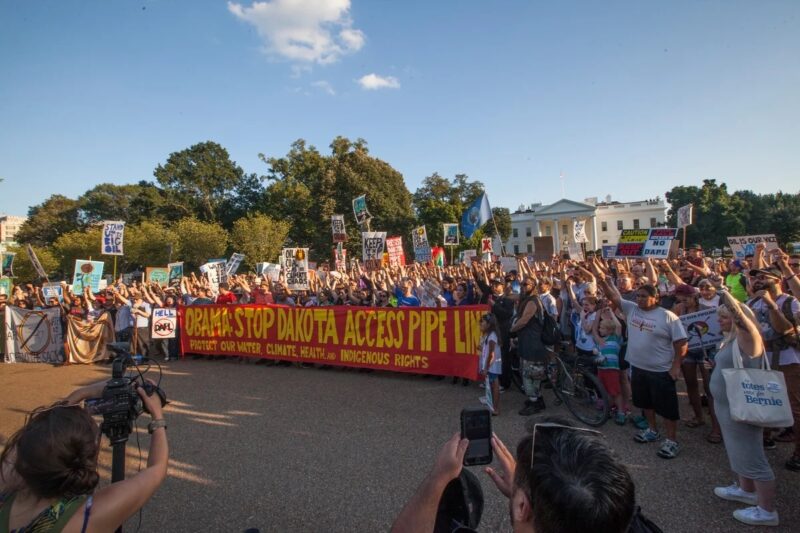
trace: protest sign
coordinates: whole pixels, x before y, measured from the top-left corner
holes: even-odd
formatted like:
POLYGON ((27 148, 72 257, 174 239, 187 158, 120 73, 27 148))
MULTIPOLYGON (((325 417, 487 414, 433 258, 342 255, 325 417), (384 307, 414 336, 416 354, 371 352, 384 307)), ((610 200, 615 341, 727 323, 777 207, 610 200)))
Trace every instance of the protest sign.
POLYGON ((571 260, 584 261, 585 260, 582 248, 579 244, 572 243, 568 243, 568 252, 571 260))
POLYGON ((382 259, 385 247, 386 232, 362 232, 362 248, 363 252, 362 256, 364 267, 368 270, 380 270, 382 259))
POLYGON ((47 279, 47 275, 36 254, 31 245, 27 243, 26 250, 28 255, 31 263, 36 271, 38 276, 41 278, 47 279))
POLYGON ((103 224, 102 238, 101 243, 101 255, 123 255, 123 243, 125 222, 121 221, 105 221, 103 224))
POLYGON ((459 235, 458 224, 443 224, 443 233, 444 245, 455 246, 459 244, 459 235))
POLYGON ((503 270, 506 274, 513 270, 518 270, 518 262, 516 257, 503 256, 499 258, 499 260, 503 270))
POLYGON ((488 310, 487 306, 463 306, 437 309, 415 308, 367 308, 343 306, 304 308, 249 304, 245 305, 215 305, 182 307, 179 314, 181 353, 191 353, 277 359, 288 361, 380 369, 392 371, 476 378, 480 336, 479 320, 488 310))
POLYGON ((145 280, 150 283, 156 283, 160 286, 166 286, 169 280, 169 272, 168 268, 164 267, 146 267, 145 272, 145 280))
POLYGON ((81 293, 85 287, 91 287, 92 292, 100 292, 99 283, 102 278, 104 263, 100 261, 76 260, 73 281, 73 291, 76 295, 81 293))
POLYGON ((332 215, 331 219, 333 242, 337 243, 342 242, 346 242, 347 238, 347 235, 345 226, 344 215, 332 215))
POLYGON ((281 270, 281 264, 264 263, 263 275, 269 279, 273 282, 278 282, 280 278, 281 270))
POLYGON ((56 298, 61 304, 63 301, 63 290, 62 286, 58 283, 47 283, 42 285, 42 292, 45 302, 52 298, 56 298))
POLYGON ((416 261, 422 263, 430 261, 432 257, 431 250, 428 240, 425 226, 421 226, 413 230, 412 235, 412 245, 416 261))
POLYGON ((8 277, 13 277, 13 262, 16 254, 11 252, 0 252, 0 275, 8 277))
POLYGON ((391 266, 398 266, 405 265, 405 258, 402 243, 402 237, 398 236, 393 237, 386 238, 386 247, 388 255, 388 264, 391 266))
POLYGON ((688 350, 695 350, 703 347, 710 348, 722 341, 723 334, 720 328, 718 317, 716 309, 703 309, 703 310, 681 316, 680 319, 688 336, 688 350))
POLYGON ((538 261, 550 262, 552 260, 554 252, 554 244, 552 236, 539 236, 533 237, 534 243, 534 258, 538 261))
POLYGON ((244 259, 246 255, 238 253, 233 253, 230 259, 226 263, 225 268, 225 272, 227 276, 231 276, 235 275, 244 259))
POLYGON ((282 250, 281 259, 281 267, 285 277, 286 284, 290 290, 309 290, 308 248, 286 248, 282 250))
POLYGON ((183 262, 176 262, 174 263, 169 263, 167 267, 168 269, 168 287, 178 288, 180 287, 182 276, 183 278, 183 262))
POLYGON ((677 229, 671 228, 652 228, 648 229, 634 229, 622 230, 615 253, 615 257, 641 257, 666 258, 669 256, 670 248, 677 233, 677 229))
POLYGON ((585 231, 585 220, 579 220, 575 219, 573 222, 573 235, 575 243, 587 243, 588 241, 585 231))
POLYGON ((217 294, 219 289, 219 283, 223 281, 222 276, 224 273, 224 267, 225 263, 224 260, 214 260, 204 264, 199 267, 200 272, 206 276, 209 281, 210 288, 214 294, 217 294))
POLYGON ((24 309, 9 305, 5 309, 5 326, 6 338, 0 341, 5 343, 5 363, 24 362, 62 363, 64 358, 60 308, 47 308, 39 310, 24 309))
POLYGON ((758 243, 763 243, 768 251, 779 249, 777 240, 774 234, 766 234, 762 235, 742 236, 727 237, 728 244, 736 260, 743 260, 747 256, 751 256, 755 254, 755 248, 758 243))
POLYGON ((334 250, 334 260, 335 270, 341 272, 345 272, 347 265, 347 250, 343 247, 342 243, 338 243, 334 250))
POLYGON ((70 363, 88 364, 107 359, 112 355, 107 345, 115 340, 114 325, 109 313, 105 312, 93 321, 87 321, 72 315, 67 316, 66 340, 68 357, 70 363))
POLYGON ((615 257, 616 247, 615 245, 603 245, 602 248, 602 257, 606 259, 613 258, 615 257))
POLYGON ((365 224, 372 218, 370 214, 367 209, 366 200, 365 195, 362 195, 352 200, 354 214, 357 221, 359 225, 365 224))
POLYGON ((684 228, 692 224, 693 206, 692 204, 688 204, 678 209, 677 214, 677 227, 680 229, 684 228))
POLYGON ((164 339, 175 338, 177 323, 177 309, 173 308, 159 308, 157 307, 152 309, 152 329, 151 333, 152 339, 164 339))
POLYGON ((488 237, 481 238, 481 254, 489 254, 493 253, 493 242, 492 238, 488 237))
POLYGON ((473 258, 477 258, 477 252, 474 250, 467 250, 460 252, 460 258, 462 263, 471 263, 473 259, 473 258))
MULTIPOLYGON (((13 284, 11 278, 5 277, 0 277, 0 294, 5 295, 10 297, 12 293, 13 284)), ((0 339, 0 342, 2 342, 2 339, 0 339)))

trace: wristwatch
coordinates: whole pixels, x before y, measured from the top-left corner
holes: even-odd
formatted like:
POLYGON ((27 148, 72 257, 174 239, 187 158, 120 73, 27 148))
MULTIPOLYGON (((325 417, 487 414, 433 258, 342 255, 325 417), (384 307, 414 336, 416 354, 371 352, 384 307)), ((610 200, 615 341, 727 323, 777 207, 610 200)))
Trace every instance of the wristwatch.
POLYGON ((153 434, 156 429, 162 428, 167 429, 167 425, 165 419, 155 419, 150 422, 147 429, 149 434, 153 434))

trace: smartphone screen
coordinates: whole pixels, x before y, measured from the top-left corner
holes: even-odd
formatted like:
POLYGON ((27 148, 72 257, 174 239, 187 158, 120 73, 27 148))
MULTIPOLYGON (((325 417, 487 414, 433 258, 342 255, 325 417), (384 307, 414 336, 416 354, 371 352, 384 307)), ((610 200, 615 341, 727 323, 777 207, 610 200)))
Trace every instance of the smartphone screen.
POLYGON ((520 285, 519 281, 515 280, 511 282, 512 292, 512 293, 516 294, 520 294, 520 285))
POLYGON ((491 437, 492 433, 491 424, 491 414, 488 409, 480 408, 467 408, 461 411, 461 437, 469 440, 469 444, 464 459, 464 465, 479 465, 488 464, 492 462, 493 457, 491 445, 491 437))

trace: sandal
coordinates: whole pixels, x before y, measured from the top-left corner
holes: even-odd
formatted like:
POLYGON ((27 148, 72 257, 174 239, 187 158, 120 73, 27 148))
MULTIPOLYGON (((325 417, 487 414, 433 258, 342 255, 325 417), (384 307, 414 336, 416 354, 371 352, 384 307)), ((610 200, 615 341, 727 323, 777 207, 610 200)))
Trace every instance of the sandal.
POLYGON ((707 442, 714 444, 718 444, 722 442, 723 439, 721 435, 713 433, 709 433, 705 438, 707 442))
POLYGON ((705 421, 703 420, 699 420, 695 418, 693 418, 685 423, 686 426, 690 428, 696 428, 705 425, 705 421))

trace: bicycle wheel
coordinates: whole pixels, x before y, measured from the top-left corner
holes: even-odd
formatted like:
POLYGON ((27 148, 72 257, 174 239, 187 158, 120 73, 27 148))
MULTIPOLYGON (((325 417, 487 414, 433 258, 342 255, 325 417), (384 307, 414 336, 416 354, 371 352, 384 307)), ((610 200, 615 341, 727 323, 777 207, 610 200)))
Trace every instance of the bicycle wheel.
POLYGON ((590 426, 601 426, 607 421, 610 415, 610 400, 608 394, 599 379, 584 368, 579 367, 568 373, 562 374, 558 388, 558 395, 564 402, 571 413, 579 420, 590 426))

